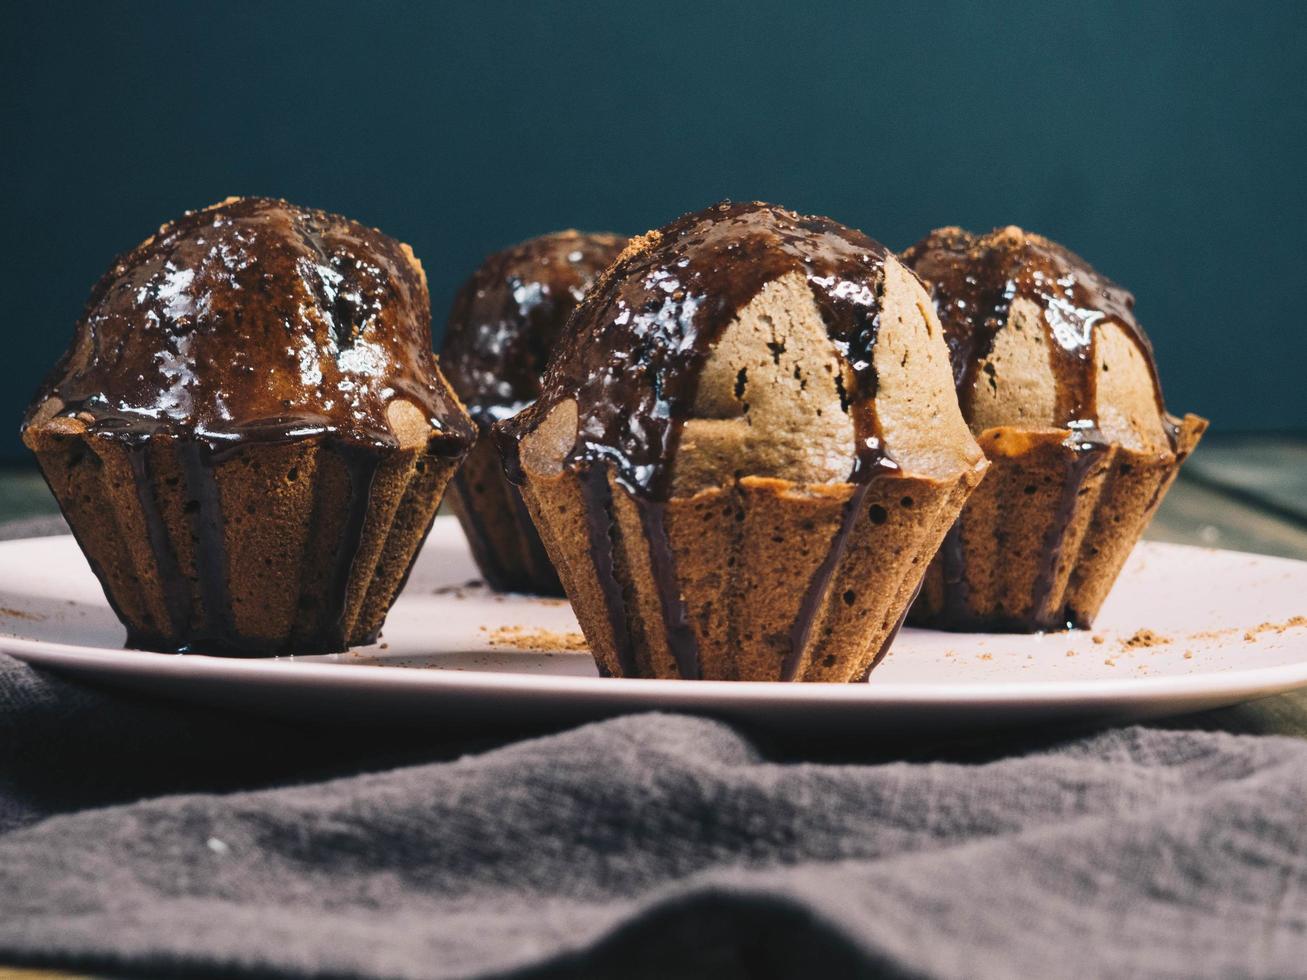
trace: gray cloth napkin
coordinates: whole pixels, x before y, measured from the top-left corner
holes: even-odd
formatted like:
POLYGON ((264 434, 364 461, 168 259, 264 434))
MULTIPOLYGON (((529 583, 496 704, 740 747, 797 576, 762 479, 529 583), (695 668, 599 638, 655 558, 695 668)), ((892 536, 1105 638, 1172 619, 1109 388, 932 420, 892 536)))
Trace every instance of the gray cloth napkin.
POLYGON ((835 764, 829 747, 777 746, 713 720, 642 714, 539 737, 486 739, 286 723, 94 690, 0 656, 0 963, 24 962, 146 975, 365 977, 721 977, 1302 976, 1307 969, 1307 743, 1281 738, 1132 728, 1014 749, 995 759, 957 747, 924 762, 911 741, 841 747, 835 764))
POLYGON ((411 733, 314 729, 97 692, 0 658, 0 960, 155 974, 407 977, 1301 976, 1307 965, 1307 745, 1290 739, 1127 728, 986 762, 836 764, 772 760, 743 733, 711 720, 647 713, 487 748, 411 733))

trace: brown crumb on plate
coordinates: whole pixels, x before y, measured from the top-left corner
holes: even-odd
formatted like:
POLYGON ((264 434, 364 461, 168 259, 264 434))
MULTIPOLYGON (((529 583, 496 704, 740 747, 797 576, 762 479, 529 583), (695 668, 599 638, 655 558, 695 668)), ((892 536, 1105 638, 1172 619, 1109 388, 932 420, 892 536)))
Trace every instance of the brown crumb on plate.
POLYGON ((1134 649, 1149 648, 1170 643, 1170 638, 1159 634, 1150 629, 1145 628, 1137 631, 1130 637, 1121 642, 1124 649, 1134 649))
POLYGON ((567 632, 563 633, 520 626, 503 626, 488 631, 490 646, 500 646, 523 650, 567 652, 584 652, 589 650, 583 635, 578 632, 567 632))

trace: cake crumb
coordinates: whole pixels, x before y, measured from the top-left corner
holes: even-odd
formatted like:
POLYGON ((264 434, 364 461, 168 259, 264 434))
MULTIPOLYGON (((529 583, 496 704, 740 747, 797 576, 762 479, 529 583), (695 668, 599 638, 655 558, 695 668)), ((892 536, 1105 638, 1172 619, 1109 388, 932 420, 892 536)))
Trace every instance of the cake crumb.
POLYGON ((1170 643, 1171 639, 1155 632, 1150 629, 1145 628, 1137 631, 1122 643, 1123 648, 1132 649, 1149 648, 1170 643))
POLYGON ((584 636, 578 632, 561 633, 543 629, 537 629, 520 626, 505 626, 491 630, 481 627, 483 631, 489 632, 489 642, 491 646, 537 651, 584 652, 588 650, 584 636))
POLYGON ((1105 665, 1113 667, 1116 666, 1116 661, 1112 658, 1105 658, 1104 662, 1105 665))
POLYGON ((993 661, 993 656, 989 653, 981 653, 977 658, 983 661, 993 661))
POLYGON ((1190 650, 1186 650, 1183 655, 1184 659, 1193 659, 1193 652, 1190 650))
POLYGON ((1068 649, 1065 653, 1065 657, 1073 657, 1077 656, 1077 651, 1068 649))
POLYGON ((1291 628, 1307 627, 1307 616, 1298 615, 1280 623, 1263 622, 1251 630, 1246 631, 1243 637, 1246 642, 1255 642, 1261 634, 1269 632, 1280 634, 1291 628))
POLYGON ((1100 634, 1095 634, 1090 638, 1094 644, 1100 645, 1105 642, 1105 637, 1100 634))

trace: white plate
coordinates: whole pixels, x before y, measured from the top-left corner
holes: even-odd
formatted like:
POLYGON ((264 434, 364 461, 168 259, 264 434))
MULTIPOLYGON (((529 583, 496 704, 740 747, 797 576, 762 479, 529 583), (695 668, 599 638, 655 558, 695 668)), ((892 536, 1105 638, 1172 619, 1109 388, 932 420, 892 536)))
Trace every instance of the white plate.
POLYGON ((804 732, 937 730, 1037 722, 1136 719, 1226 705, 1307 685, 1307 563, 1246 554, 1150 543, 1137 548, 1092 632, 1037 635, 961 634, 905 629, 868 684, 840 685, 599 679, 587 652, 559 648, 581 640, 570 609, 563 601, 499 595, 466 583, 477 575, 456 522, 440 518, 378 644, 334 656, 244 660, 123 650, 124 633, 70 536, 0 542, 0 650, 30 662, 81 676, 197 701, 335 720, 375 718, 398 722, 485 728, 563 723, 639 710, 686 710, 723 716, 775 729, 804 732))

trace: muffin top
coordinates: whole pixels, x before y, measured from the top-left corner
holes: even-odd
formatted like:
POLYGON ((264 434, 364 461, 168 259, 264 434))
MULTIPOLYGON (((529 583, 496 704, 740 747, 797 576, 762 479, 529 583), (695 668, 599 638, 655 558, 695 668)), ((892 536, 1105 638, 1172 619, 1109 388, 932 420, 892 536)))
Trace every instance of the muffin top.
POLYGON ((424 271, 408 246, 341 216, 266 198, 232 198, 206 209, 188 213, 118 259, 95 286, 70 346, 46 381, 24 424, 52 423, 134 438, 164 433, 229 445, 249 439, 277 440, 329 433, 349 441, 383 446, 428 444, 433 452, 457 453, 471 443, 473 428, 437 368, 431 349, 429 300, 424 271))
POLYGON ((441 368, 473 417, 483 428, 500 419, 510 417, 535 400, 540 392, 540 377, 556 341, 574 308, 599 274, 616 258, 627 242, 626 236, 566 230, 534 238, 489 256, 460 289, 453 303, 441 349, 441 368))
POLYGON ((1164 409, 1151 344, 1134 316, 1134 297, 1066 248, 1046 238, 1011 226, 978 236, 957 227, 938 229, 904 253, 903 259, 931 289, 949 347, 961 407, 974 433, 1000 426, 1071 429, 1086 443, 1118 442, 1131 448, 1152 451, 1173 448, 1174 426, 1164 409))
POLYGON ((900 467, 941 472, 975 465, 979 453, 958 411, 946 350, 925 289, 882 244, 827 218, 802 216, 771 204, 724 202, 633 240, 581 301, 547 371, 537 403, 496 427, 511 475, 520 480, 520 466, 547 472, 607 460, 629 491, 657 499, 686 495, 745 476, 770 477, 800 483, 860 482, 900 467))

